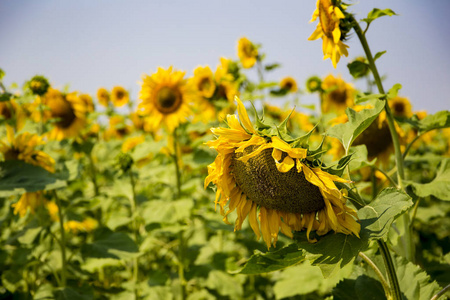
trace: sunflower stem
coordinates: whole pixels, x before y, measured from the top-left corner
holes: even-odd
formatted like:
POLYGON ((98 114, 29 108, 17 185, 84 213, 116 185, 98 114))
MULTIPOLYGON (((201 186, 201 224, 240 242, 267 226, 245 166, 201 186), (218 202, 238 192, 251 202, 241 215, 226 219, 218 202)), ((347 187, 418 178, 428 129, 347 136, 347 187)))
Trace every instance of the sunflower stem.
POLYGON ((179 198, 181 194, 181 176, 179 163, 178 150, 178 146, 176 130, 178 129, 175 129, 173 133, 173 152, 174 152, 172 156, 174 160, 176 174, 176 178, 177 190, 176 198, 179 198))
POLYGON ((99 194, 99 188, 97 180, 97 174, 95 166, 94 161, 92 154, 92 152, 91 151, 88 155, 89 160, 90 164, 91 173, 92 183, 93 183, 95 196, 98 196, 99 194))
POLYGON ((446 292, 450 290, 450 284, 448 284, 448 285, 432 297, 430 300, 436 300, 446 293, 446 292))
POLYGON ((402 300, 401 292, 394 264, 388 247, 386 243, 381 239, 377 241, 378 245, 385 264, 390 284, 390 288, 392 297, 393 300, 402 300))
POLYGON ((389 285, 382 273, 373 261, 367 256, 363 253, 361 251, 358 255, 371 267, 379 278, 384 290, 387 299, 389 299, 391 298, 391 294, 389 285))
MULTIPOLYGON (((403 156, 401 151, 399 138, 395 126, 395 122, 389 106, 386 99, 386 102, 384 108, 386 113, 386 117, 391 135, 395 152, 395 158, 397 169, 397 179, 399 187, 404 190, 403 180, 405 179, 403 156)), ((373 57, 366 38, 358 22, 354 18, 353 16, 350 16, 350 20, 355 31, 361 43, 367 58, 369 62, 369 66, 373 74, 378 89, 381 94, 385 94, 385 91, 373 57)), ((406 249, 406 258, 410 261, 414 262, 414 246, 412 243, 410 221, 408 212, 404 212, 402 216, 405 230, 405 234, 403 238, 407 246, 406 249)))
POLYGON ((64 221, 63 217, 61 201, 57 195, 56 191, 53 191, 53 195, 55 199, 56 204, 58 208, 59 221, 60 229, 61 239, 59 239, 59 242, 61 250, 62 265, 61 276, 61 287, 65 287, 66 285, 67 279, 66 274, 67 276, 67 267, 66 248, 65 250, 66 245, 66 241, 64 225, 64 221))
POLYGON ((179 241, 178 262, 178 273, 180 282, 181 290, 181 298, 182 300, 186 299, 186 281, 184 273, 185 270, 184 265, 184 258, 183 260, 184 252, 184 243, 183 234, 184 233, 180 232, 179 237, 179 241))
MULTIPOLYGON (((136 183, 132 170, 132 168, 131 167, 128 171, 131 186, 132 190, 132 201, 130 201, 131 207, 131 213, 133 221, 132 223, 134 235, 134 240, 136 244, 137 246, 138 244, 138 239, 139 235, 138 230, 138 223, 136 219, 137 202, 136 193, 135 189, 136 183)), ((134 257, 136 258, 133 258, 133 274, 132 278, 135 285, 135 291, 137 297, 137 287, 139 270, 138 257, 134 257)))

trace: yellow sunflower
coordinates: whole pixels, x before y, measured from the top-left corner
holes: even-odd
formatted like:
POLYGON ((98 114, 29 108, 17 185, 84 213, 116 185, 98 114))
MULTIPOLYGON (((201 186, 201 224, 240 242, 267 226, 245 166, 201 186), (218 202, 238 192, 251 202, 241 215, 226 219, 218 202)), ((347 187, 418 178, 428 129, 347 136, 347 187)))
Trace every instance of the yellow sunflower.
POLYGON ((120 86, 115 86, 112 90, 111 96, 111 100, 112 104, 116 107, 120 107, 128 103, 129 101, 129 94, 127 90, 120 86))
POLYGON ((241 101, 237 97, 239 120, 236 115, 227 115, 227 122, 229 128, 214 128, 210 130, 219 138, 206 144, 218 152, 215 162, 208 166, 208 175, 205 181, 205 187, 212 183, 217 186, 216 201, 220 206, 224 221, 228 222, 227 217, 232 211, 237 210, 237 218, 235 224, 235 230, 241 229, 244 220, 248 217, 250 225, 258 239, 262 235, 267 247, 276 246, 279 230, 289 237, 293 237, 292 230, 299 231, 306 229, 308 240, 315 242, 310 237, 310 233, 314 230, 319 235, 324 235, 330 231, 359 235, 360 225, 356 220, 356 211, 346 206, 346 199, 343 194, 336 186, 334 182, 348 182, 342 178, 328 173, 315 165, 311 157, 307 160, 307 149, 294 147, 277 136, 265 136, 254 128, 241 101))
POLYGON ((171 66, 168 70, 159 67, 157 72, 150 76, 144 74, 141 91, 139 97, 142 101, 138 106, 141 115, 144 116, 144 129, 148 131, 155 132, 160 128, 162 124, 165 125, 169 132, 173 132, 180 124, 186 122, 188 117, 192 114, 190 106, 192 102, 196 100, 196 95, 195 91, 187 79, 183 79, 185 72, 179 71, 173 71, 171 66))
POLYGON ((34 214, 37 207, 41 206, 44 202, 43 195, 41 191, 36 192, 25 193, 20 197, 19 201, 11 205, 14 209, 14 213, 15 215, 19 214, 21 216, 19 217, 24 217, 29 209, 34 214))
POLYGON ((298 88, 297 84, 294 78, 290 77, 286 77, 282 79, 280 83, 280 88, 289 92, 293 92, 291 93, 297 92, 298 88))
POLYGON ((114 115, 109 118, 109 127, 104 133, 104 139, 109 141, 112 137, 113 138, 121 139, 128 135, 131 131, 131 127, 127 125, 124 116, 120 115, 114 115))
POLYGON ((345 17, 341 9, 333 4, 334 0, 318 0, 316 5, 317 7, 313 14, 312 18, 310 22, 314 22, 319 16, 319 22, 317 25, 316 29, 308 39, 309 40, 315 40, 322 37, 323 43, 323 48, 324 60, 330 58, 335 69, 340 59, 341 55, 348 56, 347 46, 341 41, 345 38, 340 29, 340 23, 345 17))
POLYGON ((26 118, 26 113, 24 109, 13 100, 9 100, 11 101, 4 101, 0 102, 0 120, 3 119, 7 121, 14 120, 15 118, 15 126, 17 130, 18 130, 22 129, 25 124, 26 118))
POLYGON ((108 91, 104 88, 99 88, 97 92, 97 97, 100 104, 105 107, 108 107, 110 100, 110 95, 108 91))
POLYGON ((340 77, 334 77, 331 73, 323 80, 322 84, 322 88, 323 92, 321 96, 322 98, 322 112, 325 113, 334 112, 338 114, 344 113, 347 107, 352 107, 354 104, 355 91, 352 85, 346 82, 340 77))
POLYGON ((8 125, 6 128, 7 132, 7 140, 0 140, 0 152, 3 156, 3 160, 20 160, 33 165, 42 167, 43 168, 50 172, 54 172, 54 167, 55 161, 47 154, 40 150, 35 149, 44 143, 41 137, 27 132, 15 136, 14 129, 8 125))
POLYGON ((90 232, 94 230, 94 229, 98 227, 98 221, 92 218, 87 217, 89 218, 87 218, 81 222, 80 221, 70 220, 64 223, 64 227, 66 231, 70 231, 75 234, 79 232, 90 232))
POLYGON ((257 60, 258 52, 258 50, 254 44, 249 40, 245 37, 242 37, 238 42, 238 56, 242 64, 243 68, 249 68, 253 67, 257 60))
POLYGON ((389 107, 390 107, 392 112, 395 117, 404 118, 408 118, 412 117, 413 113, 412 112, 412 108, 411 104, 407 98, 397 96, 393 98, 388 100, 389 107))
POLYGON ((86 107, 84 101, 74 92, 68 94, 64 94, 57 90, 50 88, 43 99, 43 103, 50 109, 46 111, 46 119, 58 119, 53 125, 53 129, 50 131, 49 136, 52 139, 61 140, 65 138, 76 137, 84 127, 86 123, 86 107))
POLYGON ((85 111, 91 113, 89 112, 93 112, 95 109, 92 97, 88 94, 80 94, 79 97, 83 102, 85 106, 85 111))
POLYGON ((206 98, 211 98, 213 95, 216 88, 216 85, 214 81, 213 74, 209 66, 204 67, 198 66, 194 71, 194 76, 192 79, 194 88, 195 87, 196 88, 200 95, 206 98))

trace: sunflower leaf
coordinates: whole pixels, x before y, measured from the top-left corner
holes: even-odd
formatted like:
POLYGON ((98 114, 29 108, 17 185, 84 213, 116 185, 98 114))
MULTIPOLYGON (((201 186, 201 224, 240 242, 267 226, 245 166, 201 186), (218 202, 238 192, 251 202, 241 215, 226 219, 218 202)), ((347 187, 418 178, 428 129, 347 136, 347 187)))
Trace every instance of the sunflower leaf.
POLYGON ((442 289, 436 281, 432 281, 429 275, 418 266, 412 263, 401 257, 396 257, 396 272, 399 279, 399 283, 402 294, 405 296, 405 299, 416 299, 420 300, 431 299, 435 294, 442 289))
POLYGON ((318 265, 321 269, 325 277, 329 277, 347 264, 352 262, 359 252, 366 250, 369 244, 369 241, 382 238, 387 240, 387 235, 390 227, 395 218, 401 214, 413 204, 409 196, 405 193, 393 188, 386 188, 379 194, 375 200, 358 211, 361 226, 360 237, 338 233, 329 233, 322 237, 318 237, 318 243, 312 243, 308 242, 305 231, 295 233, 295 238, 300 248, 306 250, 306 258, 310 260, 313 265, 318 265))
POLYGON ((361 224, 368 236, 369 240, 380 239, 387 240, 389 229, 396 217, 397 217, 413 205, 413 203, 409 195, 402 191, 394 188, 386 188, 380 192, 374 200, 370 204, 365 206, 358 211, 358 216, 361 220, 361 224))
POLYGON ((435 178, 431 182, 423 184, 424 183, 417 183, 410 181, 405 182, 412 187, 414 194, 420 197, 427 197, 432 195, 439 199, 444 200, 450 200, 450 159, 446 159, 441 162, 441 164, 435 178))
POLYGON ((435 114, 426 116, 423 120, 419 121, 418 122, 419 131, 422 132, 430 131, 430 130, 442 128, 446 128, 450 127, 450 111, 440 111, 435 114))
POLYGON ((368 13, 367 18, 360 20, 367 23, 368 24, 369 24, 373 21, 383 16, 392 16, 397 15, 394 11, 388 8, 386 9, 382 9, 374 8, 373 10, 368 13))
POLYGON ((347 65, 347 66, 351 75, 355 78, 360 78, 365 76, 369 67, 367 63, 360 61, 356 60, 348 64, 347 65))
POLYGON ((332 291, 333 295, 333 299, 338 300, 342 300, 367 299, 367 296, 370 295, 370 299, 377 300, 382 300, 386 299, 386 297, 382 286, 380 282, 366 275, 361 275, 354 279, 345 279, 338 284, 332 291))
POLYGON ((8 161, 0 162, 0 197, 6 197, 14 195, 22 194, 26 192, 34 192, 42 190, 50 190, 59 188, 67 185, 66 180, 62 177, 71 175, 70 171, 60 176, 51 173, 40 167, 25 163, 25 162, 17 160, 12 160, 8 161))
POLYGON ((327 134, 340 140, 346 150, 349 149, 353 141, 374 121, 384 108, 385 101, 375 100, 374 108, 370 109, 364 109, 358 112, 350 108, 347 108, 346 112, 349 121, 347 123, 341 124, 336 125, 327 130, 327 134))
POLYGON ((261 253, 254 254, 246 263, 242 269, 232 273, 247 274, 260 274, 280 270, 299 263, 305 260, 305 256, 302 250, 294 243, 279 250, 273 252, 261 253))

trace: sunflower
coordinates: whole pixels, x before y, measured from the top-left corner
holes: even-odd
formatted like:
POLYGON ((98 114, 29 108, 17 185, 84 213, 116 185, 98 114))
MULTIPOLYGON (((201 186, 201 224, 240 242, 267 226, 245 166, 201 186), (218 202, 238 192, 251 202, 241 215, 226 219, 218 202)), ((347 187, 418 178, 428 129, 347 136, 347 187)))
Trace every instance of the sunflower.
POLYGON ((295 93, 298 89, 297 84, 294 78, 290 77, 286 77, 282 79, 280 83, 280 88, 289 92, 295 93))
POLYGON ((88 94, 80 94, 79 97, 83 102, 85 106, 85 111, 91 113, 89 112, 93 112, 95 109, 92 97, 88 94))
POLYGON ((9 126, 6 127, 7 133, 7 140, 0 141, 0 153, 2 153, 4 160, 20 160, 33 165, 41 167, 50 172, 54 172, 54 167, 55 161, 47 154, 40 150, 35 149, 39 146, 43 144, 42 138, 34 134, 26 132, 15 136, 14 129, 9 126))
POLYGON ((347 46, 341 41, 345 39, 345 34, 343 34, 340 28, 341 20, 345 18, 344 14, 338 6, 334 5, 336 1, 330 0, 317 0, 317 7, 313 14, 312 18, 310 22, 314 22, 319 16, 319 22, 317 25, 316 29, 308 39, 309 40, 315 40, 322 37, 323 43, 323 48, 324 60, 330 58, 335 69, 341 55, 348 56, 347 46))
POLYGON ((144 122, 144 130, 155 132, 160 128, 161 124, 165 125, 169 132, 173 132, 180 124, 186 122, 188 117, 192 114, 190 106, 193 101, 197 98, 195 91, 186 79, 183 79, 185 72, 179 71, 173 71, 171 66, 168 70, 159 67, 157 72, 150 76, 144 74, 141 90, 139 96, 142 101, 138 106, 141 115, 145 117, 144 122))
POLYGON ((401 97, 397 96, 393 98, 388 100, 389 107, 390 107, 394 116, 400 118, 408 118, 412 117, 413 113, 412 112, 412 107, 408 99, 403 97, 401 97))
POLYGON ((110 100, 110 95, 108 91, 104 88, 99 88, 97 92, 97 97, 100 104, 105 107, 108 107, 110 100))
POLYGON ((258 54, 258 50, 254 44, 249 40, 245 37, 242 37, 238 42, 238 56, 242 64, 243 68, 249 68, 253 67, 257 60, 258 54))
POLYGON ((6 121, 10 122, 11 120, 15 120, 15 124, 17 129, 18 130, 22 129, 25 124, 26 118, 26 113, 22 106, 17 104, 14 100, 9 100, 11 101, 4 101, 0 102, 0 120, 3 119, 6 121))
POLYGON ((33 213, 34 214, 37 207, 41 206, 44 202, 43 197, 43 195, 41 191, 37 191, 39 192, 33 192, 25 193, 20 197, 19 201, 11 205, 14 209, 14 213, 15 215, 19 214, 21 216, 19 217, 24 217, 26 214, 29 208, 32 214, 33 213))
POLYGON ((120 86, 115 86, 112 90, 111 96, 111 100, 112 104, 116 107, 120 107, 128 103, 129 101, 129 94, 127 90, 120 86))
POLYGON ((355 91, 352 85, 346 82, 340 77, 335 77, 331 74, 324 79, 321 87, 323 91, 322 96, 322 109, 323 113, 335 112, 341 114, 345 111, 347 107, 352 107, 354 104, 355 91))
MULTIPOLYGON (((241 101, 237 97, 239 120, 236 115, 227 115, 228 128, 214 128, 210 130, 219 138, 206 144, 218 152, 215 162, 208 166, 208 175, 205 181, 205 188, 212 182, 217 186, 216 201, 220 206, 224 221, 228 222, 227 217, 232 211, 237 210, 235 230, 241 229, 244 220, 248 217, 250 225, 258 239, 262 235, 267 247, 275 246, 280 229, 286 236, 293 237, 292 230, 299 231, 306 228, 308 240, 314 242, 309 233, 314 230, 319 235, 324 235, 330 231, 359 235, 360 227, 356 220, 356 212, 345 205, 346 199, 342 191, 337 188, 334 182, 348 182, 342 178, 325 172, 312 157, 308 157, 308 150, 297 146, 294 142, 288 143, 276 135, 269 135, 266 131, 254 128, 241 101)), ((266 124, 261 128, 267 128, 266 124)))
POLYGON ((75 234, 79 232, 90 232, 94 230, 94 229, 98 227, 98 221, 92 218, 87 217, 89 218, 87 218, 81 222, 80 221, 70 220, 64 223, 64 227, 66 231, 69 231, 75 234))
POLYGON ((109 127, 104 133, 104 139, 109 141, 112 137, 113 138, 121 139, 128 135, 131 131, 131 127, 126 124, 124 116, 120 115, 114 115, 109 118, 109 127))
POLYGON ((194 71, 194 76, 192 79, 194 88, 195 87, 196 88, 200 95, 206 98, 210 98, 213 96, 216 86, 216 85, 213 78, 213 73, 210 68, 209 66, 204 67, 198 66, 194 71))
POLYGON ((76 137, 86 124, 86 106, 84 101, 74 92, 68 94, 64 94, 57 90, 50 88, 44 97, 43 102, 49 109, 46 113, 46 119, 58 119, 53 125, 54 126, 48 136, 52 139, 61 140, 65 138, 76 137))

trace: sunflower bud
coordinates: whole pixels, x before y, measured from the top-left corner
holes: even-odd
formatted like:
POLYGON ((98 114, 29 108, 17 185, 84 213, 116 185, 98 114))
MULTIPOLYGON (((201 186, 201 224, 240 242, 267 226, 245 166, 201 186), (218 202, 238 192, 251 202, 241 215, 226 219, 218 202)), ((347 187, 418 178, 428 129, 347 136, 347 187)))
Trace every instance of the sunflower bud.
POLYGON ((120 152, 117 156, 116 159, 116 163, 121 170, 125 173, 125 172, 129 171, 134 162, 131 156, 127 153, 120 152))
POLYGON ((28 85, 31 91, 34 95, 38 95, 40 96, 44 95, 47 91, 49 89, 50 85, 48 81, 45 77, 40 75, 35 75, 28 83, 28 85))

